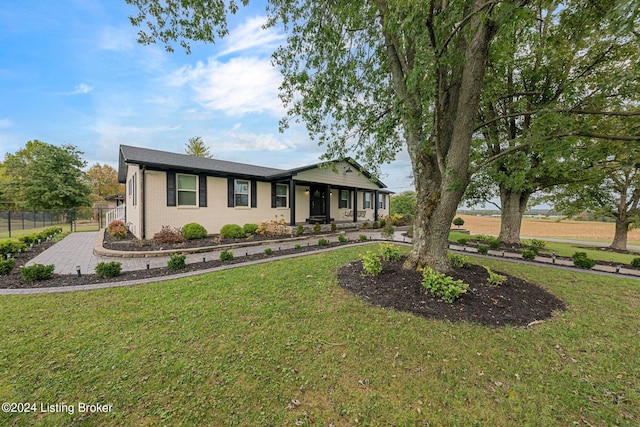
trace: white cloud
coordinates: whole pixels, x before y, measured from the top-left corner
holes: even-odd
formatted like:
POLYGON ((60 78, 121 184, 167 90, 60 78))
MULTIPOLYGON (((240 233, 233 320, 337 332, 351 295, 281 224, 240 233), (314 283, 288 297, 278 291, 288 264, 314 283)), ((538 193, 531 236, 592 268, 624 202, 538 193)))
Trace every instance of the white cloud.
POLYGON ((13 126, 13 122, 10 119, 6 118, 2 118, 4 119, 0 119, 0 128, 9 128, 13 126))
POLYGON ((74 91, 70 93, 73 94, 86 94, 92 91, 94 88, 90 86, 85 83, 79 83, 81 84, 75 86, 74 91))
POLYGON ((97 43, 98 48, 103 50, 118 51, 132 51, 136 45, 136 37, 130 26, 120 28, 112 27, 104 27, 99 33, 97 43))
POLYGON ((204 137, 204 141, 213 141, 210 145, 215 153, 221 152, 226 153, 252 151, 269 151, 273 152, 295 150, 296 144, 287 140, 283 140, 272 134, 260 134, 248 132, 238 132, 238 128, 234 130, 212 136, 204 137))
POLYGON ((170 85, 179 86, 187 85, 193 90, 195 100, 207 109, 223 111, 229 115, 243 115, 249 113, 270 113, 280 118, 284 113, 284 109, 278 97, 278 89, 281 83, 281 76, 267 58, 245 57, 235 57, 226 62, 222 62, 210 58, 207 64, 198 61, 195 67, 187 66, 170 75, 167 81, 170 85))
POLYGON ((266 16, 257 16, 246 20, 246 22, 233 29, 223 42, 223 50, 217 55, 218 57, 245 50, 256 49, 269 53, 273 52, 277 46, 284 42, 286 38, 285 34, 274 28, 262 29, 267 20, 266 16))

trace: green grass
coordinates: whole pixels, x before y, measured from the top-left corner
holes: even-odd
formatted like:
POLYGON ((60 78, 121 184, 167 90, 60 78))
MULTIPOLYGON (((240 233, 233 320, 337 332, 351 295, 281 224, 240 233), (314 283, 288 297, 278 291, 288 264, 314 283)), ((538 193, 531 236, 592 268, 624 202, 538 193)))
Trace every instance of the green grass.
POLYGON ((369 305, 338 287, 334 278, 336 268, 366 252, 366 247, 352 247, 326 253, 154 284, 89 292, 0 298, 0 402, 72 403, 97 402, 114 405, 111 414, 0 414, 0 425, 62 425, 79 424, 94 425, 363 425, 567 425, 587 423, 594 425, 637 425, 640 420, 640 315, 640 290, 638 281, 482 260, 495 271, 507 271, 543 284, 571 307, 552 320, 528 329, 492 329, 473 324, 435 321, 369 305))

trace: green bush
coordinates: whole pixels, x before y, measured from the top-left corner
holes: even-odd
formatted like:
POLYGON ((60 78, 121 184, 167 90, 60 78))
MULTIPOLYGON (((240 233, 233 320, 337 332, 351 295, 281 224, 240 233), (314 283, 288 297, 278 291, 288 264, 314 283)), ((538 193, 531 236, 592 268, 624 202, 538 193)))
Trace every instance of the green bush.
POLYGON ((366 234, 361 234, 360 237, 359 236, 361 242, 365 242, 369 239, 366 234))
POLYGON ((423 286, 435 296, 440 298, 445 301, 451 303, 462 295, 466 293, 468 289, 468 285, 460 280, 456 280, 444 274, 435 272, 431 267, 426 267, 423 272, 423 286))
POLYGON ((188 223, 182 227, 182 233, 184 237, 188 240, 200 239, 205 238, 209 235, 205 227, 197 223, 188 223))
POLYGON ((388 261, 398 261, 400 258, 400 251, 399 247, 393 244, 387 243, 383 243, 379 245, 380 249, 380 254, 383 260, 388 261))
POLYGON ((167 265, 170 270, 178 270, 182 269, 186 267, 186 255, 175 253, 171 255, 167 265))
POLYGON ((383 229, 381 233, 382 237, 386 239, 390 239, 393 238, 395 231, 393 225, 389 222, 383 226, 383 229))
POLYGON ((9 253, 14 254, 19 253, 17 252, 25 250, 28 246, 24 243, 17 239, 13 238, 6 239, 0 240, 0 258, 6 258, 9 253))
POLYGON ((127 237, 127 230, 125 222, 121 220, 114 220, 109 223, 107 227, 107 231, 111 237, 118 240, 123 239, 127 237))
POLYGON ((450 264, 454 267, 459 268, 463 268, 468 262, 468 258, 462 255, 456 253, 450 252, 448 252, 448 257, 450 264))
POLYGON ((234 256, 232 251, 228 250, 223 250, 220 254, 220 260, 223 261, 228 261, 233 260, 234 256))
POLYGON ((500 248, 500 242, 495 237, 491 236, 487 239, 487 243, 489 247, 490 248, 495 250, 500 248))
POLYGON ((484 254, 486 255, 488 253, 489 247, 484 245, 479 245, 477 249, 477 250, 479 254, 484 254))
POLYGON ((337 228, 337 225, 336 224, 332 222, 330 226, 331 228, 331 232, 336 232, 337 228))
POLYGON ((362 224, 361 228, 364 229, 369 229, 370 227, 370 223, 367 221, 366 221, 362 224))
POLYGON ((631 265, 635 267, 640 267, 640 258, 635 258, 631 261, 631 265))
POLYGON ((298 250, 302 248, 303 247, 299 244, 296 244, 294 247, 295 250, 298 250))
POLYGON ((465 221, 460 217, 458 217, 453 220, 453 224, 459 228, 460 226, 464 225, 465 221))
POLYGON ((245 236, 245 232, 244 232, 243 228, 236 224, 226 224, 221 228, 220 233, 224 238, 229 239, 241 238, 245 236))
POLYGON ((379 256, 371 251, 367 251, 364 255, 361 256, 362 264, 363 264, 363 268, 367 275, 373 276, 377 276, 382 270, 382 265, 379 256))
POLYGON ((303 235, 304 233, 304 227, 302 225, 298 225, 296 231, 296 235, 299 236, 303 235))
POLYGON ((326 239, 322 238, 318 240, 318 245, 320 246, 324 246, 328 245, 329 242, 326 239))
POLYGON ((319 234, 321 231, 321 227, 320 223, 316 223, 313 228, 314 235, 315 234, 319 234))
POLYGON ((493 272, 489 267, 485 267, 489 275, 488 280, 488 284, 491 286, 499 286, 503 284, 507 280, 506 276, 493 272))
POLYGON ((521 252, 523 258, 529 260, 534 260, 536 256, 537 252, 531 249, 526 249, 528 250, 523 250, 522 253, 521 252))
POLYGON ((122 266, 121 262, 113 261, 111 262, 101 262, 96 265, 95 270, 96 275, 100 276, 104 278, 110 278, 115 277, 119 275, 121 271, 122 266))
POLYGON ((348 242, 348 238, 341 234, 341 235, 338 236, 338 240, 340 243, 344 243, 348 242))
POLYGON ((22 235, 18 237, 18 240, 25 244, 26 245, 35 244, 37 241, 37 236, 36 238, 35 234, 29 234, 27 235, 22 235))
POLYGON ((530 245, 532 247, 539 248, 537 249, 542 249, 546 247, 546 242, 541 240, 536 239, 532 239, 530 245))
POLYGON ((15 267, 16 261, 14 258, 9 258, 11 259, 3 260, 0 259, 0 275, 8 275, 12 272, 15 267))
POLYGON ((376 229, 380 228, 380 224, 379 221, 374 221, 372 224, 372 228, 375 229, 376 229))
POLYGON ((590 269, 594 267, 596 263, 595 260, 588 258, 587 254, 584 252, 575 252, 573 256, 572 256, 574 264, 574 266, 581 268, 588 269, 590 269))
POLYGON ((265 255, 268 256, 272 255, 273 251, 271 248, 265 248, 264 251, 265 255))
POLYGON ((47 280, 52 277, 55 269, 55 267, 53 264, 47 265, 37 264, 37 263, 27 267, 25 267, 20 270, 23 278, 27 281, 47 280))
POLYGON ((248 223, 243 225, 243 230, 246 236, 246 234, 252 235, 255 235, 259 226, 257 225, 259 224, 248 223))
POLYGON ((468 240, 467 238, 459 238, 457 242, 462 245, 467 245, 465 244, 469 241, 468 240))

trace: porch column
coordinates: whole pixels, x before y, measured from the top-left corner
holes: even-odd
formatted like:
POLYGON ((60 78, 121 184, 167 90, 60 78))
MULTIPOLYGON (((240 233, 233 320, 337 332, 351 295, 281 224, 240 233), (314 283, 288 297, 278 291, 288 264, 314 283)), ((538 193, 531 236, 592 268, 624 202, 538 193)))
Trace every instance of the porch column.
POLYGON ((357 195, 358 193, 356 188, 354 188, 353 191, 353 222, 356 223, 357 221, 357 195))
POLYGON ((290 225, 295 227, 296 223, 296 192, 295 190, 296 184, 294 180, 290 178, 289 183, 289 197, 290 219, 290 225))
POLYGON ((374 199, 374 221, 378 221, 379 217, 378 216, 379 198, 379 193, 377 190, 373 193, 375 194, 374 199))
POLYGON ((325 202, 325 223, 328 224, 331 222, 331 218, 330 209, 331 205, 330 201, 331 197, 331 185, 327 185, 326 187, 325 202))

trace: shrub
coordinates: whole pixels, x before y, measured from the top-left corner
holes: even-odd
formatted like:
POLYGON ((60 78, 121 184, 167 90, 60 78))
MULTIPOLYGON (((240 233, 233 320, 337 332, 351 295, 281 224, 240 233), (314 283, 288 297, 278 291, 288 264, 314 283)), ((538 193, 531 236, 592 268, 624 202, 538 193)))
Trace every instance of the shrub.
POLYGON ((321 225, 318 223, 316 223, 313 228, 314 235, 315 234, 319 234, 321 231, 321 225))
POLYGON ((245 236, 245 232, 244 232, 243 228, 236 224, 226 224, 221 228, 220 233, 224 238, 229 239, 241 238, 245 236))
POLYGON ((278 220, 276 215, 276 219, 269 221, 261 223, 256 231, 257 234, 276 237, 279 236, 285 236, 290 234, 289 228, 286 224, 286 219, 282 218, 278 220))
POLYGON ((572 256, 574 264, 574 266, 581 268, 588 269, 590 269, 594 267, 596 263, 595 260, 588 258, 587 254, 584 252, 575 252, 573 256, 572 256))
POLYGON ((55 267, 53 264, 47 265, 37 264, 37 263, 27 267, 25 267, 20 270, 23 278, 27 281, 47 280, 52 277, 55 269, 55 267))
POLYGON ((182 269, 186 267, 186 255, 174 253, 175 254, 172 254, 169 260, 167 265, 170 270, 178 270, 182 269))
POLYGON ((121 271, 122 266, 121 262, 113 261, 111 262, 101 262, 96 265, 95 270, 96 275, 100 276, 104 278, 110 278, 115 277, 119 275, 121 271))
POLYGON ((380 227, 384 228, 386 226, 387 222, 386 220, 382 218, 381 220, 380 218, 380 227))
POLYGON ((468 258, 462 255, 451 252, 448 252, 448 257, 450 264, 454 267, 459 268, 463 268, 468 261, 468 258))
POLYGON ((11 259, 3 260, 0 259, 0 275, 8 275, 12 272, 15 267, 16 261, 14 258, 9 258, 11 259))
POLYGON ((167 226, 162 226, 161 231, 153 235, 153 239, 155 242, 163 244, 175 244, 184 243, 186 240, 179 228, 174 228, 167 226))
POLYGON ((337 225, 336 224, 332 222, 330 226, 331 232, 336 232, 337 228, 337 225))
POLYGON ((294 247, 295 250, 297 250, 301 249, 301 245, 300 244, 296 244, 294 247))
POLYGON ((635 267, 640 267, 640 258, 635 258, 631 261, 631 265, 635 267))
POLYGON ((110 229, 114 227, 120 226, 124 226, 126 225, 124 221, 120 220, 113 220, 108 224, 107 229, 110 229))
POLYGON ((453 220, 453 224, 459 228, 460 227, 463 225, 464 225, 465 221, 460 217, 458 217, 453 220))
POLYGON ((492 286, 499 286, 503 284, 506 280, 506 276, 493 272, 489 267, 485 267, 489 275, 488 280, 488 284, 492 286))
POLYGON ((26 245, 34 244, 37 240, 36 236, 33 234, 29 234, 27 235, 23 235, 18 237, 18 240, 25 244, 26 245))
POLYGON ((530 245, 532 247, 539 248, 537 249, 542 249, 546 247, 546 242, 541 240, 536 239, 532 239, 530 245))
POLYGON ((121 225, 118 225, 111 227, 107 230, 110 236, 114 238, 115 239, 119 240, 123 239, 127 237, 127 230, 125 226, 121 225))
POLYGON ((393 244, 385 243, 379 245, 380 249, 380 254, 383 260, 388 261, 398 261, 400 258, 400 251, 399 247, 393 244))
POLYGON ((362 241, 367 241, 368 239, 368 237, 364 234, 360 234, 359 236, 359 240, 362 241))
POLYGON ((380 228, 380 224, 379 221, 374 221, 372 224, 372 228, 375 229, 376 229, 380 228))
POLYGON ((265 248, 264 251, 265 255, 268 256, 272 255, 273 251, 271 248, 265 248))
POLYGON ((0 240, 0 258, 6 258, 9 253, 14 254, 18 253, 20 251, 25 250, 28 246, 24 243, 17 239, 11 238, 7 239, 0 240))
POLYGON ((382 266, 379 256, 370 251, 368 251, 363 255, 361 257, 364 271, 371 276, 377 276, 382 270, 382 266))
POLYGON ((386 239, 392 239, 394 235, 395 231, 393 226, 389 223, 385 223, 385 224, 381 233, 382 237, 386 239))
POLYGON ((366 221, 362 224, 361 228, 364 229, 369 229, 370 227, 370 223, 367 221, 366 221))
POLYGON ((260 227, 256 224, 250 223, 244 224, 243 229, 243 230, 246 236, 246 234, 253 235, 257 233, 257 229, 260 227))
POLYGON ((466 238, 461 238, 456 241, 460 244, 465 245, 468 241, 468 239, 466 238))
POLYGON ((490 248, 495 250, 500 248, 500 242, 495 237, 491 236, 487 239, 487 243, 489 247, 490 248))
POLYGON ((462 295, 468 291, 468 285, 460 280, 456 280, 444 274, 435 272, 431 267, 426 267, 423 272, 423 286, 435 296, 440 298, 445 301, 451 303, 462 295))
POLYGON ((223 261, 228 261, 233 260, 234 256, 232 251, 228 250, 223 250, 220 254, 220 260, 223 261))
POLYGON ((300 236, 304 234, 304 227, 302 225, 298 225, 296 231, 296 235, 300 236))
POLYGON ((343 235, 342 234, 338 236, 338 240, 340 243, 344 243, 348 242, 348 238, 347 238, 343 235))
POLYGON ((319 238, 318 245, 320 246, 324 246, 328 245, 329 242, 326 239, 322 238, 320 240, 319 238))
POLYGON ((205 227, 197 223, 188 223, 182 227, 182 233, 184 237, 188 240, 201 239, 207 237, 208 233, 205 227))
POLYGON ((528 250, 523 250, 522 253, 521 252, 523 258, 529 260, 534 260, 536 256, 536 252, 535 251, 531 249, 526 249, 528 250))
POLYGON ((479 245, 477 249, 477 250, 479 254, 484 254, 486 255, 488 253, 489 247, 484 245, 479 245))

